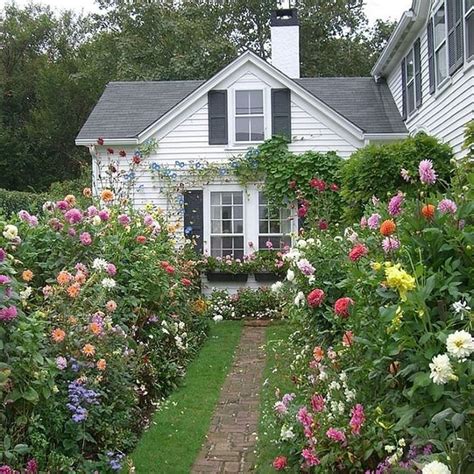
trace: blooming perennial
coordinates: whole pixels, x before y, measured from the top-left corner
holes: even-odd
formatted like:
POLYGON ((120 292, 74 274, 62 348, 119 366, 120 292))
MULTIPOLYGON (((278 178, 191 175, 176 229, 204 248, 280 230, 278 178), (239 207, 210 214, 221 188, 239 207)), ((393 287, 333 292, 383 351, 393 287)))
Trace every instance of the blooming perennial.
POLYGON ((447 354, 441 354, 433 357, 432 361, 429 365, 431 370, 430 377, 434 383, 438 385, 442 385, 447 383, 452 380, 456 380, 457 378, 454 374, 449 358, 447 354))
POLYGON ((436 182, 437 176, 435 171, 433 167, 433 162, 430 160, 422 160, 419 164, 419 171, 420 181, 424 184, 433 184, 436 182))
POLYGON ((467 331, 461 330, 449 335, 446 342, 447 350, 450 355, 458 359, 465 359, 469 357, 474 351, 474 337, 470 335, 467 331))
POLYGON ((450 474, 451 472, 448 466, 438 461, 434 461, 422 467, 422 474, 450 474))

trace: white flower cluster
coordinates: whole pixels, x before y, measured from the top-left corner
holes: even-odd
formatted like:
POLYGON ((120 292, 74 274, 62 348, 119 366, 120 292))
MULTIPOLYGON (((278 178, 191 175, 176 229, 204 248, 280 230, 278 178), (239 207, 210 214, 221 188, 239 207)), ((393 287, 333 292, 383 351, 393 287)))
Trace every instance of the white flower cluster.
POLYGON ((182 351, 186 350, 188 348, 188 344, 186 340, 187 336, 187 332, 185 331, 186 327, 184 322, 180 321, 181 322, 175 322, 169 323, 164 319, 161 324, 162 328, 162 331, 164 334, 172 336, 177 348, 182 351))
POLYGON ((434 384, 442 385, 458 379, 453 370, 450 357, 459 362, 464 362, 474 351, 474 339, 467 331, 461 330, 462 331, 457 331, 449 335, 446 342, 447 352, 446 354, 441 354, 433 357, 432 361, 429 365, 431 371, 430 376, 434 384))
POLYGON ((390 465, 394 465, 396 464, 402 459, 404 452, 403 448, 407 445, 404 438, 402 438, 398 441, 397 446, 389 445, 384 446, 385 451, 389 454, 393 453, 388 459, 388 461, 390 465))
POLYGON ((3 232, 3 236, 8 240, 13 240, 17 238, 18 236, 18 229, 16 226, 12 225, 6 225, 3 232))
POLYGON ((451 474, 451 470, 445 464, 438 461, 434 461, 422 467, 422 474, 451 474))

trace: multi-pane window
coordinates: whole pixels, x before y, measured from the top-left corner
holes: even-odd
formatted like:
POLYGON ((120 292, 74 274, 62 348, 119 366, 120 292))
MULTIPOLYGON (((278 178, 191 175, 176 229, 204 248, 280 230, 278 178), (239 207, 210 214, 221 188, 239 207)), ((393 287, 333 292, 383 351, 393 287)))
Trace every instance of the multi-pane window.
POLYGON ((474 58, 474 0, 465 0, 465 13, 466 29, 465 27, 466 33, 466 55, 468 59, 474 58))
POLYGON ((444 3, 436 12, 433 19, 433 34, 436 80, 437 85, 441 84, 448 76, 447 47, 446 13, 444 3))
POLYGON ((264 140, 264 121, 263 94, 263 90, 243 90, 235 92, 235 140, 238 142, 251 142, 264 140))
POLYGON ((210 196, 211 208, 211 255, 217 257, 223 257, 230 255, 236 258, 242 258, 244 254, 244 217, 243 194, 242 190, 234 192, 211 192, 210 196))
POLYGON ((290 235, 291 229, 291 214, 289 208, 276 208, 270 207, 266 198, 262 192, 259 192, 259 249, 264 249, 268 248, 267 242, 271 242, 272 248, 279 249, 291 244, 291 239, 290 235))
POLYGON ((414 111, 416 107, 415 72, 414 51, 412 49, 406 58, 406 67, 407 89, 407 98, 408 114, 410 114, 414 111))

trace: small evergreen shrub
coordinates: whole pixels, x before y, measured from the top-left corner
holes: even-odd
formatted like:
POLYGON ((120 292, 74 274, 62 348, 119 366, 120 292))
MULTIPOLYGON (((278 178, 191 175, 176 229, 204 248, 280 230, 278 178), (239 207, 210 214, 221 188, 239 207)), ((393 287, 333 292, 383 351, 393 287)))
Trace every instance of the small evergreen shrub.
POLYGON ((11 190, 0 189, 0 215, 8 217, 18 212, 23 209, 36 214, 41 208, 42 204, 47 200, 47 195, 30 192, 10 191, 11 190))
POLYGON ((450 179, 450 161, 453 157, 453 152, 450 146, 424 133, 420 133, 402 141, 381 145, 371 144, 355 152, 350 159, 345 162, 341 170, 342 187, 341 194, 345 204, 345 218, 350 221, 361 217, 365 205, 374 195, 380 198, 393 194, 399 190, 410 193, 414 187, 410 185, 410 180, 406 182, 400 173, 402 169, 406 170, 411 178, 416 178, 418 174, 418 165, 421 160, 429 159, 433 162, 438 174, 437 188, 443 188, 450 179))

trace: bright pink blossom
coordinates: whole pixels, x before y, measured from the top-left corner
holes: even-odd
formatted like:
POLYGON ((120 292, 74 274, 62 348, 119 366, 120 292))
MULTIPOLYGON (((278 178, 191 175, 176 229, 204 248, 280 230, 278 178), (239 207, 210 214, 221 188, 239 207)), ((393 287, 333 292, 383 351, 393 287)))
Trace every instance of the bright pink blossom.
POLYGON ((300 408, 297 414, 297 419, 303 426, 307 426, 311 427, 313 423, 313 418, 311 414, 308 411, 306 407, 301 407, 303 408, 300 408))
POLYGON ((400 191, 399 193, 390 199, 388 206, 388 210, 390 215, 393 216, 397 216, 401 214, 402 210, 402 206, 404 201, 404 197, 402 193, 400 191))
POLYGON ((351 250, 349 254, 349 257, 351 261, 357 261, 368 254, 368 250, 367 247, 362 244, 356 244, 351 250))
POLYGON ((352 408, 351 415, 351 419, 349 425, 351 428, 353 434, 360 434, 360 430, 363 425, 365 421, 365 417, 364 410, 363 406, 361 404, 357 404, 356 406, 352 408))
POLYGON ((92 238, 89 232, 84 232, 82 233, 81 233, 79 238, 82 245, 87 246, 91 245, 92 243, 92 238))
POLYGON ((315 466, 320 464, 320 461, 315 452, 313 448, 309 449, 305 449, 302 451, 302 455, 305 461, 305 463, 308 467, 315 466))
POLYGON ((278 471, 280 471, 286 469, 288 462, 287 458, 284 456, 279 456, 275 458, 273 462, 273 467, 278 471))
POLYGON ((334 307, 334 311, 336 315, 345 318, 349 317, 350 313, 350 309, 354 302, 351 298, 347 297, 342 297, 344 298, 340 298, 335 302, 334 307))
POLYGON ((325 294, 323 290, 319 289, 314 289, 309 293, 307 297, 307 301, 308 305, 312 308, 320 307, 325 297, 325 294))
POLYGON ((321 412, 324 410, 325 406, 325 401, 323 396, 319 394, 316 394, 312 396, 311 401, 311 405, 313 409, 316 413, 321 412))
POLYGON ((424 184, 433 184, 436 182, 437 176, 435 171, 433 167, 433 164, 431 160, 422 160, 419 164, 419 171, 420 181, 424 184))
POLYGON ((328 438, 334 441, 343 443, 346 441, 346 437, 343 431, 336 429, 332 427, 327 430, 326 435, 328 438))
POLYGON ((455 202, 449 199, 444 199, 439 202, 438 206, 438 210, 443 214, 455 214, 457 210, 457 206, 455 202))

